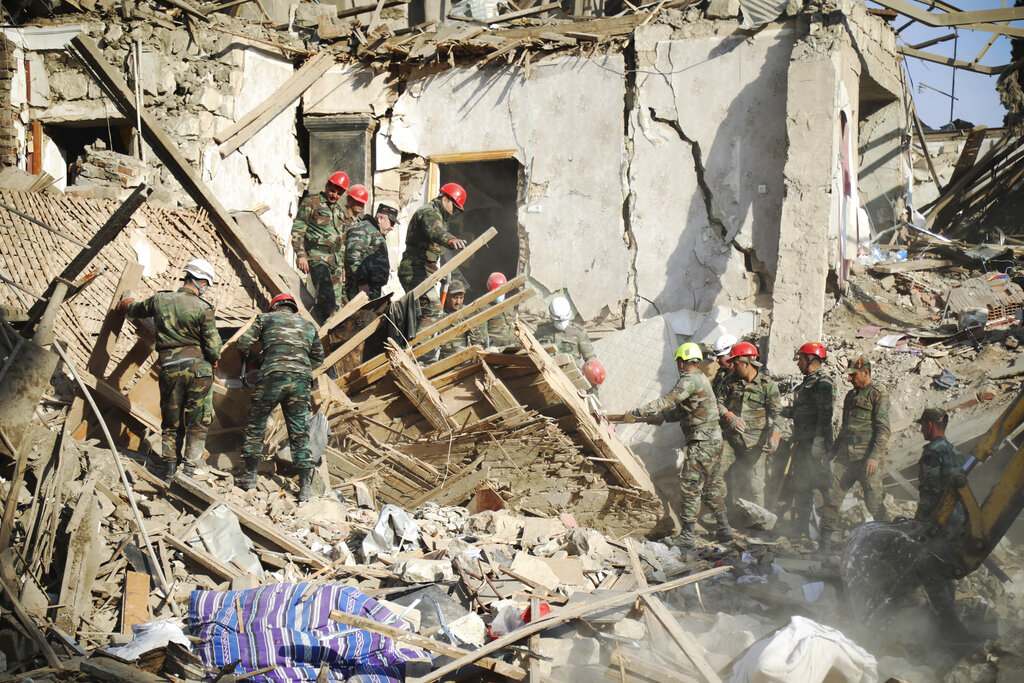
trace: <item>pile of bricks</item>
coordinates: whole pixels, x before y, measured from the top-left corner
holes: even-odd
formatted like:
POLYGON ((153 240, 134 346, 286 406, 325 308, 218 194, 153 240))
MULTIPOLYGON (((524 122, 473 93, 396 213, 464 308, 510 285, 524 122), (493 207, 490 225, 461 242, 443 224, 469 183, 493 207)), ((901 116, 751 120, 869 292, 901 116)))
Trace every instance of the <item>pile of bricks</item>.
POLYGON ((144 163, 133 157, 117 153, 103 148, 98 145, 86 147, 84 155, 77 160, 73 184, 67 188, 67 193, 82 197, 101 199, 124 200, 137 185, 147 182, 149 167, 144 163))

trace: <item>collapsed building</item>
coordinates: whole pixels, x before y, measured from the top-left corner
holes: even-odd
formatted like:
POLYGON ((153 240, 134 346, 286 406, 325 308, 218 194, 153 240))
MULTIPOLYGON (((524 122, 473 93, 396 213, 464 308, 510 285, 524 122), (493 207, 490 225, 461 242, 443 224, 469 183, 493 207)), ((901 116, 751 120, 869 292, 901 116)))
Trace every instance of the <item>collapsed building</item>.
MULTIPOLYGON (((909 96, 891 10, 871 10, 860 2, 659 1, 645 5, 523 4, 502 15, 486 3, 387 2, 358 6, 260 1, 198 6, 179 0, 151 2, 25 3, 11 10, 0 41, 0 200, 5 372, 35 353, 19 332, 42 347, 57 338, 64 380, 34 395, 15 423, 2 422, 14 465, 3 534, 13 533, 21 556, 0 559, 0 573, 33 577, 15 592, 22 608, 13 628, 37 644, 15 653, 27 661, 42 653, 49 667, 108 643, 110 633, 178 612, 193 590, 221 596, 289 582, 346 581, 365 595, 396 597, 378 623, 402 614, 408 630, 431 634, 450 629, 401 591, 437 582, 461 602, 447 618, 463 643, 484 646, 478 614, 512 614, 502 600, 565 605, 562 622, 589 615, 583 594, 631 590, 644 607, 642 621, 600 611, 567 646, 548 633, 507 661, 475 657, 496 675, 539 680, 539 666, 627 671, 637 680, 718 679, 778 625, 776 609, 821 618, 833 603, 805 600, 835 576, 813 559, 775 563, 755 535, 730 552, 710 547, 696 563, 657 543, 634 543, 671 510, 677 426, 610 426, 602 411, 627 411, 675 383, 671 352, 681 339, 709 342, 724 331, 757 338, 772 372, 791 375, 792 350, 808 338, 826 339, 840 360, 876 345, 833 308, 830 293, 852 292, 870 326, 907 325, 900 335, 934 354, 894 356, 878 372, 904 402, 894 431, 907 432, 921 401, 936 400, 967 412, 1003 402, 1021 370, 1010 363, 1024 290, 953 280, 883 261, 867 276, 861 257, 872 244, 929 248, 918 228, 961 229, 1019 181, 1018 139, 1014 130, 924 131, 909 96), (295 507, 282 492, 290 463, 279 419, 268 436, 267 484, 245 496, 229 485, 248 398, 236 353, 220 365, 207 471, 166 488, 140 465, 160 428, 151 330, 113 321, 109 309, 127 289, 143 296, 173 286, 183 264, 199 254, 224 274, 211 295, 227 347, 277 291, 309 295, 293 266, 288 237, 298 201, 339 168, 371 190, 372 201, 399 206, 399 226, 387 239, 394 272, 412 213, 451 180, 466 186, 470 199, 451 229, 474 245, 457 265, 477 302, 402 346, 374 343, 383 318, 358 299, 320 329, 329 356, 311 399, 322 418, 319 469, 326 502, 295 507), (435 364, 423 359, 444 340, 515 306, 527 322, 561 293, 594 335, 609 374, 598 404, 577 392, 589 388, 566 358, 549 359, 523 324, 516 329, 521 351, 470 348, 435 364), (955 311, 988 306, 986 357, 960 330, 933 331, 952 301, 955 311), (679 650, 648 663, 634 653, 608 655, 610 641, 646 637, 679 650), (770 607, 738 622, 696 610, 711 595, 718 611, 737 613, 753 598, 770 607), (735 583, 689 589, 720 560, 737 567, 735 583), (646 595, 648 579, 672 590, 683 614, 646 595), (955 369, 960 384, 948 395, 931 385, 943 368, 955 369), (488 272, 508 274, 507 287, 481 297, 488 272), (770 578, 775 592, 745 586, 770 578)), ((1019 257, 1019 247, 979 255, 954 243, 946 257, 964 276, 1019 257)), ((994 600, 1020 600, 1020 573, 1009 589, 986 574, 975 586, 969 609, 989 616, 994 600)), ((902 496, 915 494, 906 476, 921 445, 905 433, 887 474, 902 496)), ((115 656, 72 664, 77 674, 110 681, 143 674, 115 656)), ((138 667, 200 678, 186 655, 168 644, 166 660, 138 667)), ((460 661, 469 653, 427 638, 408 644, 460 661)), ((392 630, 330 613, 345 624, 401 641, 392 630)), ((870 671, 869 656, 850 642, 845 652, 870 671)), ((899 673, 911 660, 897 657, 878 670, 899 673)), ((984 413, 964 432, 964 442, 977 438, 984 413)), ((1014 551, 1005 547, 999 561, 1020 566, 1014 551)), ((894 515, 910 511, 889 495, 894 515)))

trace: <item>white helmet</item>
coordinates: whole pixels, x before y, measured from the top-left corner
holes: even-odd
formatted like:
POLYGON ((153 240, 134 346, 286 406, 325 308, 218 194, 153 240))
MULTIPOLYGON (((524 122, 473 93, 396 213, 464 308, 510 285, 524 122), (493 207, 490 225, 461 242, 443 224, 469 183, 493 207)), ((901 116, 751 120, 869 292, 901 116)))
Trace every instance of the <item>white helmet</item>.
POLYGON ((731 349, 738 341, 737 337, 730 334, 723 334, 716 339, 713 346, 713 352, 715 356, 720 357, 727 355, 731 349))
POLYGON ((215 272, 213 266, 207 261, 203 259, 194 259, 186 264, 183 270, 187 274, 197 280, 206 280, 211 285, 215 284, 215 272))
POLYGON ((559 296, 553 299, 549 305, 549 313, 552 320, 558 329, 563 330, 567 327, 568 323, 572 316, 571 305, 565 297, 559 296))

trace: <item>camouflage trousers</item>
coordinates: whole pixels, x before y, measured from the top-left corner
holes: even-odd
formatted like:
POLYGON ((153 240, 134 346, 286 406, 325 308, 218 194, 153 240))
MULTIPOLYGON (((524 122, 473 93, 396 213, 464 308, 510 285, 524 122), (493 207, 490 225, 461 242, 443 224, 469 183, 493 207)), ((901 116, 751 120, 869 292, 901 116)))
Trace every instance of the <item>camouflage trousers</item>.
POLYGON ((309 274, 315 289, 315 300, 312 312, 317 321, 322 324, 347 301, 345 293, 344 271, 343 267, 324 260, 315 260, 311 257, 309 261, 309 274))
POLYGON ((829 533, 837 531, 839 527, 839 510, 847 491, 856 483, 860 483, 867 509, 876 521, 889 521, 883 503, 884 492, 881 462, 874 474, 869 476, 866 472, 866 459, 850 461, 841 454, 831 462, 831 480, 825 508, 822 516, 821 527, 824 531, 829 533))
POLYGON ((202 455, 208 429, 213 417, 212 398, 213 372, 211 364, 204 359, 198 358, 159 368, 158 379, 160 396, 162 451, 161 456, 164 460, 177 461, 184 458, 183 449, 186 445, 186 434, 188 446, 186 459, 194 464, 202 455))
POLYGON ((281 405, 287 429, 292 460, 296 469, 307 469, 313 467, 309 445, 310 395, 312 379, 310 375, 286 372, 272 372, 259 378, 255 391, 250 398, 250 405, 244 433, 243 458, 258 458, 262 457, 264 434, 268 418, 275 407, 281 405))
MULTIPOLYGON (((432 261, 425 256, 411 256, 407 254, 402 257, 397 273, 400 283, 405 291, 409 292, 427 279, 439 269, 436 260, 432 261)), ((419 298, 421 309, 421 316, 418 330, 425 329, 442 317, 442 310, 440 300, 433 288, 419 298)))
POLYGON ((721 465, 722 445, 720 441, 702 440, 689 442, 682 448, 685 458, 680 474, 682 494, 681 509, 681 522, 686 523, 696 523, 702 502, 716 515, 726 510, 725 501, 726 492, 721 465))
POLYGON ((724 478, 727 485, 730 508, 734 505, 736 500, 741 498, 761 506, 765 505, 765 455, 759 446, 747 448, 725 440, 723 448, 722 465, 725 470, 724 478))

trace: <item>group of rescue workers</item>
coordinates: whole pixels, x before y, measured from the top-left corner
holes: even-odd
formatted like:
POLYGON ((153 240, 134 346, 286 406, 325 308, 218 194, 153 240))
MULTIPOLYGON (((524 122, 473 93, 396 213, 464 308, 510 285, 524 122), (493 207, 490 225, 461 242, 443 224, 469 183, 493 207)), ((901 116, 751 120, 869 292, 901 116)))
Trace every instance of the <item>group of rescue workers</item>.
MULTIPOLYGON (((674 352, 680 379, 668 394, 628 413, 622 421, 679 421, 684 439, 676 462, 682 491, 681 528, 672 541, 689 549, 696 545, 695 527, 702 502, 715 514, 718 541, 734 539, 729 517, 739 499, 765 504, 766 460, 780 461, 779 418, 791 417, 793 424, 786 467, 795 530, 806 531, 812 510, 814 489, 822 492, 821 546, 826 549, 835 541, 841 502, 853 484, 860 483, 868 510, 876 520, 884 519, 881 461, 889 439, 889 399, 871 380, 871 365, 863 356, 850 361, 846 372, 853 387, 845 397, 839 434, 833 435, 834 380, 822 368, 828 356, 822 343, 810 342, 796 350, 796 363, 805 380, 796 388, 792 406, 783 410, 778 386, 762 369, 756 346, 724 334, 712 346, 716 362, 705 363, 700 345, 686 342, 674 352)), ((212 416, 212 385, 222 346, 211 303, 202 296, 217 282, 212 264, 198 258, 185 265, 182 288, 135 301, 128 293, 117 308, 131 318, 154 318, 160 393, 162 446, 156 474, 169 483, 180 467, 190 477, 202 458, 212 416)), ((391 276, 386 237, 397 224, 398 210, 381 203, 373 215, 364 213, 370 192, 340 171, 330 176, 323 190, 300 200, 290 236, 298 270, 309 275, 315 292, 312 314, 321 325, 359 291, 377 300, 391 276)), ((294 296, 282 292, 236 341, 243 365, 261 348, 244 436, 243 471, 234 483, 242 489, 255 488, 267 418, 281 404, 302 501, 312 496, 313 463, 308 445, 312 372, 323 363, 325 354, 315 325, 301 315, 294 296)), ((459 184, 448 183, 410 218, 397 278, 408 294, 436 272, 443 251, 464 249, 468 243, 448 231, 449 218, 465 209, 467 193, 459 184)), ((553 353, 570 355, 595 390, 606 376, 584 327, 574 322, 569 299, 557 295, 549 304, 550 319, 537 327, 536 339, 553 353)), ((927 409, 919 421, 928 444, 921 462, 919 516, 930 511, 959 461, 959 453, 943 436, 948 417, 940 410, 927 409)), ((441 346, 442 357, 474 344, 498 349, 515 345, 514 313, 505 312, 441 346)), ((443 302, 432 289, 418 297, 416 328, 421 329, 463 307, 467 286, 459 279, 450 279, 443 302)), ((491 292, 508 284, 503 273, 491 273, 485 288, 491 292)))

